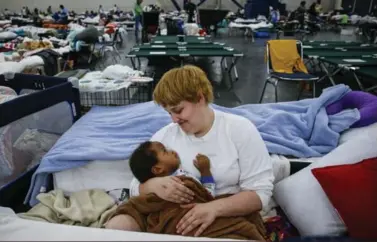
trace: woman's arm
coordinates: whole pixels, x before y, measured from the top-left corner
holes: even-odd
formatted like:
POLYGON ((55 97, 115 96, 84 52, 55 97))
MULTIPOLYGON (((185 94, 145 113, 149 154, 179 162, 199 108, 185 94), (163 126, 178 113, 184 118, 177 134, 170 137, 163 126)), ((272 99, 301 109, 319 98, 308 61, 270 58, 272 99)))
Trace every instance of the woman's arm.
POLYGON ((152 186, 156 183, 152 182, 156 179, 154 178, 153 178, 142 184, 135 178, 133 178, 131 182, 130 189, 130 197, 131 197, 148 194, 153 192, 156 189, 152 186))
POLYGON ((153 178, 142 184, 141 184, 134 178, 131 183, 130 190, 130 197, 141 195, 147 195, 145 194, 155 193, 159 197, 165 200, 176 203, 190 203, 194 198, 194 193, 184 185, 184 184, 178 177, 172 176, 167 176, 165 177, 159 177, 153 178))
MULTIPOLYGON (((244 124, 236 125, 232 127, 232 139, 234 141, 238 151, 240 171, 239 185, 242 192, 239 196, 244 197, 248 199, 249 206, 244 206, 245 214, 261 210, 266 207, 267 207, 272 195, 273 185, 274 179, 272 161, 268 152, 266 145, 254 124, 247 120, 246 119, 244 124)), ((222 212, 227 213, 227 210, 222 212)))
POLYGON ((262 204, 260 199, 256 192, 250 191, 244 191, 229 197, 221 199, 216 200, 211 203, 215 210, 216 217, 223 217, 244 216, 254 212, 262 210, 262 204))

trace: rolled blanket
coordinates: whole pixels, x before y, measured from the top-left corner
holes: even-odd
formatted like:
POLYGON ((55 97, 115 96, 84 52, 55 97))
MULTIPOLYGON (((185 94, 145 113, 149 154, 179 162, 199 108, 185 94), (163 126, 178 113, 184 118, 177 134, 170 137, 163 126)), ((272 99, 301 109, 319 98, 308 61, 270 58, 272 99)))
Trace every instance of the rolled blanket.
MULTIPOLYGON (((143 232, 176 235, 176 227, 180 220, 190 209, 181 208, 179 204, 166 201, 158 197, 154 194, 132 197, 127 203, 120 205, 111 217, 124 214, 129 215, 135 219, 143 232)), ((225 238, 232 239, 265 241, 265 236, 266 232, 262 218, 258 212, 242 217, 236 217, 218 218, 202 233, 201 237, 218 238, 225 238)), ((210 202, 213 198, 202 185, 191 178, 182 176, 180 177, 187 187, 191 189, 195 194, 194 203, 201 203, 210 202)), ((186 235, 193 236, 197 229, 186 235)))

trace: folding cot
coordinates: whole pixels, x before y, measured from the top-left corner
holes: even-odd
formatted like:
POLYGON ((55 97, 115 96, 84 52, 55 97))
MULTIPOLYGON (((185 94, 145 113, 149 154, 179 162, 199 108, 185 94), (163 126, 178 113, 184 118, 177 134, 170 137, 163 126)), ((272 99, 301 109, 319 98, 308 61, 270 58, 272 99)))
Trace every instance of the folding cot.
POLYGON ((209 42, 204 38, 192 36, 185 36, 187 42, 179 41, 177 42, 179 36, 159 36, 157 41, 153 40, 151 44, 135 46, 125 57, 130 58, 133 68, 136 69, 140 68, 140 58, 166 57, 173 58, 179 58, 182 66, 184 62, 184 58, 193 57, 191 58, 200 57, 221 57, 221 66, 227 70, 230 78, 231 88, 233 83, 232 72, 234 70, 236 79, 238 79, 238 74, 236 64, 240 57, 243 57, 243 53, 221 43, 213 42, 215 43, 209 42), (226 58, 231 58, 231 64, 228 69, 226 58), (135 61, 135 60, 139 61, 137 67, 135 61), (199 42, 203 40, 207 42, 199 42), (186 43, 184 44, 177 44, 179 43, 186 43))
POLYGON ((351 46, 360 45, 364 44, 362 42, 348 41, 304 41, 303 43, 304 47, 305 45, 322 46, 351 46))
POLYGON ((304 53, 304 57, 306 58, 313 59, 317 59, 323 57, 371 57, 375 55, 377 55, 377 49, 375 50, 350 49, 349 50, 343 49, 305 49, 304 53))
POLYGON ((329 65, 334 67, 332 73, 329 72, 325 65, 323 65, 324 71, 325 69, 326 75, 320 79, 322 80, 327 77, 331 80, 332 84, 336 84, 335 83, 332 77, 338 73, 343 70, 351 71, 360 89, 364 91, 371 91, 377 88, 377 83, 373 86, 367 89, 365 89, 358 76, 363 76, 368 77, 373 79, 377 79, 377 57, 369 57, 351 58, 353 59, 338 57, 327 57, 325 58, 321 58, 321 62, 329 65))
MULTIPOLYGON (((356 75, 355 74, 355 78, 357 78, 360 76, 361 76, 377 80, 377 66, 359 66, 359 67, 354 69, 353 71, 356 75)), ((363 90, 367 92, 370 92, 375 90, 376 88, 377 90, 377 82, 372 86, 368 88, 364 88, 363 90)))
POLYGON ((363 45, 348 45, 344 46, 340 45, 326 45, 324 46, 308 45, 302 47, 306 50, 312 50, 310 49, 319 50, 339 50, 346 51, 350 50, 369 51, 373 51, 377 50, 377 46, 375 45, 361 44, 363 45))
MULTIPOLYGON (((374 78, 376 76, 373 71, 373 66, 377 66, 377 47, 374 45, 364 44, 357 42, 306 42, 306 47, 304 52, 304 56, 313 67, 319 66, 319 68, 325 72, 325 75, 320 78, 319 83, 328 77, 332 85, 336 85, 333 77, 341 71, 345 70, 348 71, 352 71, 354 77, 360 89, 366 91, 359 79, 358 76, 366 76, 374 78)), ((368 88, 369 91, 375 89, 376 87, 368 88)))
POLYGON ((177 35, 175 36, 158 36, 154 37, 151 41, 152 44, 177 44, 175 43, 184 44, 200 44, 211 43, 211 39, 209 37, 191 36, 177 35))
POLYGON ((135 50, 146 50, 165 49, 201 49, 205 50, 210 49, 224 49, 225 44, 223 43, 216 43, 216 42, 212 44, 188 44, 184 45, 174 44, 146 44, 134 46, 132 49, 135 50))

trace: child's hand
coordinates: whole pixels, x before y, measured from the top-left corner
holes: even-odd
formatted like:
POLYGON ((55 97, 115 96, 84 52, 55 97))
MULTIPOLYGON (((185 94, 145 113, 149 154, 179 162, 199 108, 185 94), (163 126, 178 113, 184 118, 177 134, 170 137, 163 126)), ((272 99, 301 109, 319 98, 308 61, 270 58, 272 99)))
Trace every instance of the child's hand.
POLYGON ((204 155, 200 154, 199 153, 194 161, 194 163, 195 167, 199 170, 201 174, 205 173, 209 173, 210 171, 210 161, 208 157, 204 155))

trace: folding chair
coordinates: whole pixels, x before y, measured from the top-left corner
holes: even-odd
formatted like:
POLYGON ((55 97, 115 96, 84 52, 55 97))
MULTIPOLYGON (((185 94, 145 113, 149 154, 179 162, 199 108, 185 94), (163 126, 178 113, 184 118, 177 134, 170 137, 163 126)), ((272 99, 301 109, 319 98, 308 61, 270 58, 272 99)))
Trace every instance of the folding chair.
POLYGON ((101 56, 105 56, 105 52, 110 52, 115 55, 112 56, 112 58, 114 63, 117 63, 117 56, 121 62, 121 58, 122 58, 119 51, 117 47, 117 42, 119 34, 120 36, 119 29, 120 28, 117 28, 114 33, 113 37, 111 41, 106 41, 99 44, 100 46, 100 52, 101 56))
MULTIPOLYGON (((315 87, 316 82, 319 78, 310 74, 302 72, 296 72, 291 74, 289 73, 282 73, 273 71, 273 69, 271 61, 269 40, 266 47, 267 61, 267 77, 260 99, 259 103, 263 102, 263 99, 267 85, 268 84, 272 84, 275 89, 275 102, 278 102, 278 85, 279 81, 302 82, 308 83, 312 82, 313 98, 316 96, 316 92, 315 87)), ((302 60, 303 60, 303 47, 301 41, 291 40, 296 41, 297 45, 297 50, 302 60)), ((301 87, 298 94, 298 101, 304 88, 301 87)), ((286 39, 282 41, 287 41, 286 39)), ((277 41, 279 40, 274 40, 277 41)))

